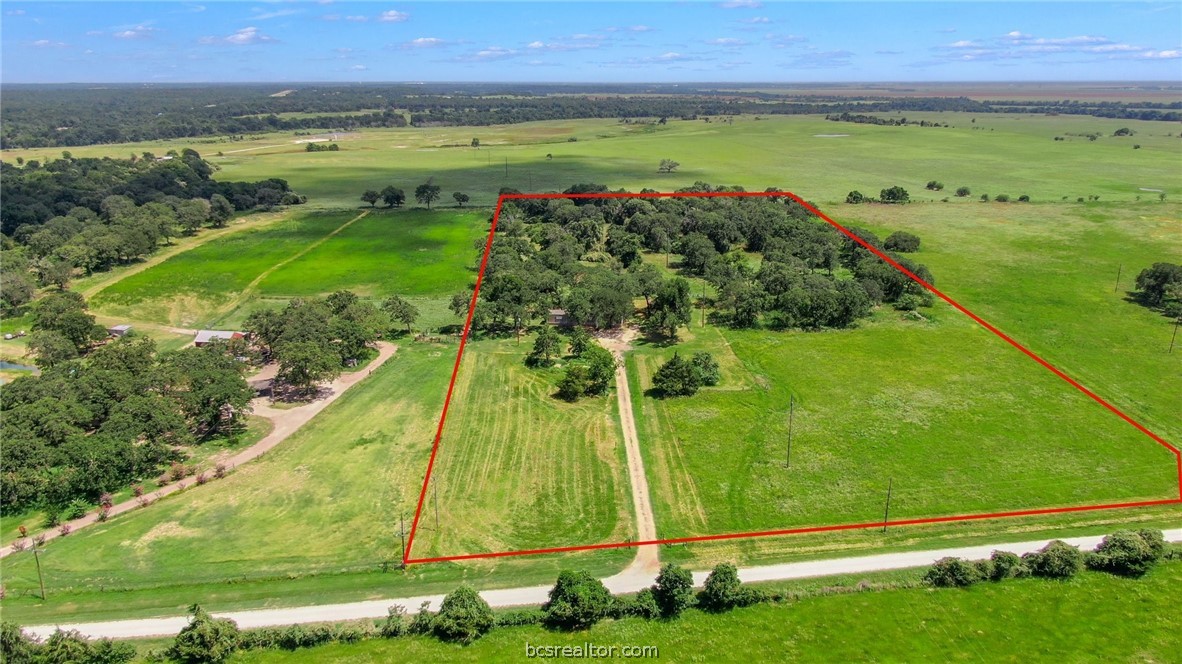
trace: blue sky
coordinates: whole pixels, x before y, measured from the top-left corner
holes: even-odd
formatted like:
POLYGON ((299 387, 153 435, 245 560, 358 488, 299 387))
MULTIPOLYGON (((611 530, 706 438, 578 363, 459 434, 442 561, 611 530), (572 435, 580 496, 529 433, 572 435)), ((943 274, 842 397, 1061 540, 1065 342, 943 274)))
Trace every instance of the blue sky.
POLYGON ((319 2, 4 2, 0 7, 0 72, 3 82, 186 82, 313 81, 760 82, 1151 80, 1182 81, 1182 3, 1024 2, 980 3, 789 3, 731 0, 712 2, 597 3, 319 2))

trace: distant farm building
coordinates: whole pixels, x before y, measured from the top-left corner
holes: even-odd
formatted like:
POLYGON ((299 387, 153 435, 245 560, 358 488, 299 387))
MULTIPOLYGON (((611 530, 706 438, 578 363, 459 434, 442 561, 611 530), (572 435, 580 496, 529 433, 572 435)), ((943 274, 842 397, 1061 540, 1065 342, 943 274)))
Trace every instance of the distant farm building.
POLYGON ((194 345, 198 347, 204 346, 215 340, 229 341, 233 339, 240 339, 245 337, 244 333, 237 331, 205 330, 201 330, 197 332, 194 342, 194 345))
POLYGON ((564 309, 549 309, 547 313, 547 324, 562 327, 571 327, 575 324, 573 320, 564 309))
POLYGON ((128 324, 121 324, 110 327, 106 330, 111 337, 122 337, 128 334, 131 330, 132 326, 128 324))

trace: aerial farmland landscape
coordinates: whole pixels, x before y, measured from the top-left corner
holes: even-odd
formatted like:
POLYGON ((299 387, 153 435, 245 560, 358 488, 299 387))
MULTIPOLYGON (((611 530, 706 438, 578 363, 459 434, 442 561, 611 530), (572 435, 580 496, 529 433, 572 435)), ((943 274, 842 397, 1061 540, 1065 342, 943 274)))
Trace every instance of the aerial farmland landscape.
POLYGON ((1144 3, 914 3, 378 3, 326 2, 4 2, 0 48, 0 662, 334 662, 649 659, 702 662, 1182 661, 1177 614, 1182 564, 1182 4, 1144 3))

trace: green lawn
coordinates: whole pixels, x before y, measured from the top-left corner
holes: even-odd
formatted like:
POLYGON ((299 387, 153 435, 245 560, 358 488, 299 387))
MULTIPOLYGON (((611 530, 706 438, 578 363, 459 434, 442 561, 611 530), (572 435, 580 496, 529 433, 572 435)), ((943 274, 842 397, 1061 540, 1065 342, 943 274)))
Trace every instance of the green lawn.
POLYGON ((522 362, 532 345, 532 334, 520 341, 479 339, 466 346, 432 478, 438 482, 440 529, 434 530, 434 495, 429 493, 422 531, 413 550, 415 558, 624 541, 634 536, 628 480, 614 394, 567 403, 554 397, 561 368, 529 369, 522 362))
POLYGON ((1176 589, 1182 582, 1182 562, 1165 563, 1140 580, 1087 572, 1065 583, 1032 578, 981 584, 966 590, 910 588, 834 594, 816 593, 795 602, 738 609, 722 615, 710 615, 694 610, 671 622, 631 619, 604 622, 586 631, 563 633, 532 627, 498 629, 468 647, 442 643, 430 637, 379 640, 293 651, 262 651, 237 654, 230 662, 269 664, 309 661, 356 664, 392 661, 521 662, 527 646, 656 646, 661 660, 683 662, 725 662, 778 661, 811 662, 858 661, 906 662, 929 661, 1051 662, 1176 661, 1182 646, 1182 635, 1176 626, 1176 589))

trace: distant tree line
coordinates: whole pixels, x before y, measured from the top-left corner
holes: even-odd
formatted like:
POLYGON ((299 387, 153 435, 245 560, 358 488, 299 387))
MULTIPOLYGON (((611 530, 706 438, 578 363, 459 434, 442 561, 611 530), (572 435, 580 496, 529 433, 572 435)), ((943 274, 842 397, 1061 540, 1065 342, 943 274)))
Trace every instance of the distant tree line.
POLYGON ((52 526, 65 511, 67 519, 84 515, 87 505, 142 478, 156 475, 164 464, 183 461, 185 447, 211 438, 237 434, 242 427, 253 393, 243 377, 246 365, 235 358, 238 351, 222 342, 160 354, 150 338, 123 338, 95 347, 105 333, 88 312, 83 297, 69 291, 47 295, 34 305, 30 348, 43 372, 38 376, 22 376, 0 390, 0 408, 5 414, 4 454, 0 456, 0 497, 6 513, 37 506, 44 508, 52 526))
POLYGON ((5 105, 0 110, 0 148, 59 147, 315 129, 345 131, 358 128, 397 127, 412 125, 488 125, 544 120, 592 118, 684 118, 745 115, 875 113, 934 111, 1049 113, 1080 114, 1102 117, 1168 121, 1182 120, 1182 106, 1176 103, 1065 101, 1040 102, 978 101, 963 97, 901 97, 721 91, 699 86, 587 84, 572 92, 570 86, 538 84, 383 84, 377 85, 313 84, 282 92, 272 85, 172 86, 4 86, 5 105))
POLYGON ((895 118, 884 118, 876 116, 861 114, 853 114, 846 112, 838 114, 827 114, 824 119, 832 121, 889 126, 901 126, 912 125, 924 127, 949 127, 947 123, 932 122, 925 120, 915 121, 913 120, 909 121, 905 117, 895 118))

